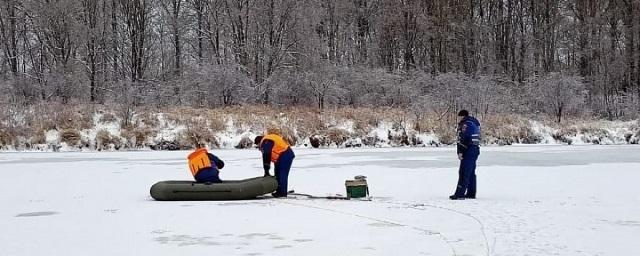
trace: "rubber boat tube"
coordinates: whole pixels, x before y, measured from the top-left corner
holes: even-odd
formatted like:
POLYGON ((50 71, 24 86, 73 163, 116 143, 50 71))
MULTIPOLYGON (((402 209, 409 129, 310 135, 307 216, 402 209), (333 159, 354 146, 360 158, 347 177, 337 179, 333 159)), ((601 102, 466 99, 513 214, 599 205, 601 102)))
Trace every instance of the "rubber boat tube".
POLYGON ((258 196, 273 192, 277 189, 277 181, 272 175, 267 177, 259 177, 242 180, 236 180, 224 181, 221 183, 197 183, 193 181, 164 181, 158 182, 151 187, 150 192, 151 196, 156 200, 163 201, 191 201, 214 200, 240 200, 253 199, 258 196))

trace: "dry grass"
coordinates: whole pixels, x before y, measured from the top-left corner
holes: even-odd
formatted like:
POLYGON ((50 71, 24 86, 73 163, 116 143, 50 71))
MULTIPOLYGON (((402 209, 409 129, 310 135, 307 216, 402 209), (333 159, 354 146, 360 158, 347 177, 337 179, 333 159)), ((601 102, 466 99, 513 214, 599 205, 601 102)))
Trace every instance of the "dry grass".
POLYGON ((510 145, 514 143, 523 143, 527 144, 538 143, 542 140, 531 128, 531 125, 529 121, 523 118, 513 115, 496 115, 483 119, 482 132, 483 142, 489 144, 510 145))
POLYGON ((608 138, 612 138, 612 135, 606 130, 602 128, 598 127, 593 123, 581 121, 571 121, 561 125, 556 123, 557 127, 557 131, 552 135, 555 140, 565 143, 569 144, 573 143, 572 139, 579 134, 585 135, 582 138, 584 143, 601 144, 603 139, 608 138))
POLYGON ((38 130, 29 140, 31 144, 45 144, 46 142, 45 130, 38 130))
MULTIPOLYGON (((225 130, 227 120, 224 111, 216 109, 196 109, 183 107, 172 109, 168 109, 164 112, 166 120, 182 125, 192 125, 196 124, 206 126, 213 131, 217 132, 225 130)), ((152 122, 144 122, 148 125, 154 127, 158 126, 157 121, 156 113, 144 112, 140 115, 145 119, 142 120, 151 120, 156 122, 155 124, 152 122)))
POLYGON ((108 123, 117 121, 117 119, 115 115, 113 113, 109 112, 104 112, 99 121, 102 123, 108 123))
POLYGON ((640 142, 640 120, 639 120, 634 123, 633 123, 631 127, 630 126, 631 133, 627 135, 625 139, 626 139, 627 143, 634 144, 639 144, 640 142))
POLYGON ((23 109, 23 114, 27 127, 33 129, 33 131, 29 136, 35 136, 37 132, 41 130, 45 131, 54 129, 58 130, 73 129, 80 130, 93 128, 93 116, 96 111, 101 108, 105 108, 103 106, 85 105, 65 105, 53 102, 51 103, 43 103, 31 106, 27 108, 23 109))
MULTIPOLYGON (((454 144, 457 139, 456 128, 457 130, 457 120, 449 115, 443 116, 438 116, 432 113, 427 113, 422 116, 420 120, 416 120, 414 115, 410 120, 413 124, 412 129, 419 132, 428 132, 433 133, 439 137, 440 143, 445 144, 454 144)), ((482 123, 483 127, 487 124, 482 123)), ((411 137, 409 136, 411 144, 411 137)))
POLYGON ((336 110, 331 113, 336 119, 341 120, 349 120, 353 121, 354 125, 354 130, 359 134, 367 133, 369 131, 374 127, 378 126, 383 118, 383 110, 382 112, 376 109, 350 108, 344 108, 342 109, 336 110))
POLYGON ((443 122, 440 122, 440 124, 433 127, 432 132, 437 135, 440 140, 441 143, 446 144, 453 144, 456 142, 457 138, 456 130, 455 125, 447 125, 443 122))
POLYGON ((287 125, 295 127, 297 132, 297 136, 302 139, 311 137, 318 134, 322 131, 326 130, 326 124, 322 121, 322 117, 320 114, 311 112, 294 112, 290 117, 292 121, 287 123, 287 125))
POLYGON ((397 123, 406 123, 409 119, 409 115, 400 109, 386 108, 342 108, 333 111, 331 114, 338 120, 342 121, 349 120, 353 121, 355 135, 360 136, 365 135, 380 125, 382 121, 397 123))
MULTIPOLYGON (((320 111, 316 108, 302 107, 277 108, 260 106, 238 106, 212 109, 183 107, 162 109, 148 107, 136 108, 126 108, 129 122, 121 124, 121 138, 105 131, 99 131, 96 137, 96 145, 88 145, 80 139, 79 131, 92 128, 94 112, 102 114, 99 122, 114 122, 124 117, 123 106, 75 105, 64 105, 52 103, 31 106, 19 111, 24 123, 0 122, 0 145, 31 144, 45 144, 45 132, 52 129, 61 130, 61 141, 76 147, 95 146, 98 150, 113 146, 120 148, 135 148, 152 146, 149 140, 157 135, 157 131, 164 128, 158 117, 161 112, 167 121, 188 128, 174 140, 158 142, 157 148, 185 149, 192 148, 200 142, 215 147, 219 147, 218 134, 227 131, 227 123, 232 120, 237 131, 229 131, 238 135, 244 132, 263 133, 268 130, 281 135, 291 144, 298 144, 308 139, 314 147, 332 146, 347 147, 356 139, 362 139, 362 145, 375 146, 384 140, 390 140, 390 145, 419 145, 418 133, 431 132, 436 135, 442 144, 454 144, 456 139, 456 122, 454 114, 441 117, 428 113, 422 114, 419 121, 414 114, 404 109, 378 108, 355 108, 347 107, 320 111), (373 130, 379 128, 383 124, 393 124, 385 138, 378 138, 370 135, 373 130), (343 127, 351 122, 352 127, 343 127)), ((537 143, 543 140, 531 129, 531 123, 525 118, 514 115, 492 115, 480 120, 482 124, 483 142, 487 144, 537 143)), ((557 129, 554 139, 568 143, 577 133, 590 134, 584 137, 588 142, 597 143, 611 135, 595 122, 584 126, 585 120, 566 118, 561 125, 549 120, 540 120, 545 125, 557 129)), ((637 143, 640 139, 640 124, 636 124, 625 137, 628 143, 637 143)), ((253 147, 253 138, 242 138, 235 148, 253 147)), ((8 120, 14 113, 3 110, 0 116, 8 120)))
POLYGON ((413 124, 415 125, 412 127, 415 131, 422 132, 431 132, 441 126, 440 122, 441 123, 445 123, 442 121, 438 121, 434 118, 428 117, 418 120, 414 120, 413 124))
POLYGON ((586 134, 589 135, 584 138, 586 143, 601 144, 602 140, 603 139, 612 137, 610 133, 606 130, 592 125, 585 125, 587 126, 583 126, 578 129, 582 134, 586 134))
MULTIPOLYGON (((32 112, 28 109, 23 108, 22 106, 12 106, 0 107, 0 148, 4 148, 13 147, 17 149, 24 146, 29 147, 31 143, 30 138, 34 136, 37 130, 32 125, 35 119, 32 116, 32 112)), ((39 119, 47 119, 40 116, 39 119)))
POLYGON ((81 136, 79 132, 77 130, 73 129, 65 129, 60 132, 60 140, 70 146, 79 146, 81 142, 81 136))
POLYGON ((186 124, 187 120, 190 120, 194 115, 186 113, 181 112, 176 110, 177 111, 165 112, 164 113, 164 117, 167 122, 183 125, 186 124))
POLYGON ((181 147, 194 148, 200 144, 205 144, 219 149, 220 145, 216 138, 214 133, 209 129, 205 126, 201 126, 197 124, 191 124, 187 126, 187 129, 180 134, 177 141, 181 147))
POLYGON ((635 134, 636 135, 632 137, 627 141, 631 144, 640 144, 640 130, 637 130, 635 134))
POLYGON ((100 151, 101 150, 110 149, 112 144, 114 148, 114 149, 118 150, 119 149, 123 146, 121 141, 118 137, 113 135, 109 132, 105 130, 100 130, 96 135, 95 141, 96 143, 95 148, 100 151))
POLYGON ((350 137, 350 136, 349 132, 343 129, 337 128, 331 128, 327 131, 326 140, 325 144, 326 143, 332 144, 336 146, 340 146, 344 144, 350 137))
POLYGON ((77 129, 79 130, 92 128, 93 124, 93 112, 82 108, 78 106, 67 106, 59 105, 57 106, 53 106, 52 110, 56 112, 51 113, 57 129, 61 130, 68 129, 77 129))
POLYGON ((11 145, 14 143, 15 136, 8 131, 8 130, 4 128, 0 128, 0 146, 4 146, 11 145))
POLYGON ((252 106, 246 107, 234 107, 221 109, 225 112, 222 113, 229 115, 233 120, 234 126, 244 130, 266 130, 269 125, 269 121, 274 122, 278 117, 277 113, 269 108, 259 108, 252 106))
POLYGON ((160 124, 157 114, 149 110, 145 111, 140 111, 136 116, 135 121, 133 125, 135 127, 145 126, 146 127, 158 127, 160 124))
POLYGON ((254 144, 254 140, 251 138, 247 137, 243 137, 238 144, 234 146, 235 148, 239 149, 243 149, 252 148, 254 144))
POLYGON ((272 123, 267 127, 266 132, 269 134, 276 134, 282 136, 285 141, 291 145, 296 145, 298 141, 298 138, 291 127, 284 124, 276 124, 272 123))
POLYGON ((130 127, 121 131, 121 135, 128 143, 127 147, 134 148, 138 148, 148 146, 146 142, 148 138, 155 137, 157 133, 156 131, 150 128, 146 127, 130 127))
POLYGON ((421 139, 417 137, 417 132, 415 131, 410 131, 408 134, 408 138, 410 145, 414 146, 421 145, 426 145, 427 142, 421 140, 421 139))
POLYGON ((0 119, 0 147, 12 146, 17 147, 19 143, 19 137, 25 138, 29 137, 32 133, 32 129, 28 127, 22 127, 15 124, 8 124, 10 125, 4 124, 0 119))
POLYGON ((208 128, 215 132, 220 132, 226 130, 226 126, 227 120, 225 116, 222 112, 212 110, 212 111, 207 112, 206 117, 208 128))

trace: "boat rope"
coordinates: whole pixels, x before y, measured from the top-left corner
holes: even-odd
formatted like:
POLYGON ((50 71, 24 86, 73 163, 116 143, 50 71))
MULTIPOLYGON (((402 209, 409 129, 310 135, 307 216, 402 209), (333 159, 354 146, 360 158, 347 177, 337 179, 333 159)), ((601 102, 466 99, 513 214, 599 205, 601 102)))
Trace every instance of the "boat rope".
POLYGON ((404 227, 408 227, 414 230, 419 231, 427 235, 437 235, 441 240, 445 242, 452 252, 452 255, 457 256, 456 250, 449 240, 445 235, 440 232, 430 230, 415 226, 387 220, 382 219, 344 211, 312 205, 302 204, 304 203, 291 202, 291 200, 283 199, 285 200, 275 200, 278 202, 291 205, 309 208, 326 211, 359 218, 364 219, 370 220, 387 224, 392 225, 404 227))
POLYGON ((475 216, 469 213, 441 206, 434 205, 422 203, 416 204, 401 203, 387 202, 383 202, 389 204, 395 204, 405 206, 406 208, 418 210, 424 210, 418 207, 422 206, 451 212, 456 214, 465 216, 470 218, 477 222, 480 227, 480 230, 483 236, 487 256, 490 256, 491 254, 490 246, 488 240, 485 230, 485 226, 481 220, 475 216))

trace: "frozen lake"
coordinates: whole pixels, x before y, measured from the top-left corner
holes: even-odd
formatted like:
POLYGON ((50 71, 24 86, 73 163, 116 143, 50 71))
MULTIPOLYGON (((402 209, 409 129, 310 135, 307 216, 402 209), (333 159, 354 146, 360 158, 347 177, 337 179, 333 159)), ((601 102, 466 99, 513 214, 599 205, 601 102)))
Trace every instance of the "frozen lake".
MULTIPOLYGON (((149 197, 149 187, 157 181, 191 179, 186 163, 186 151, 172 152, 0 153, 0 229, 0 255, 20 256, 47 255, 197 255, 206 254, 245 255, 564 255, 640 255, 640 195, 637 191, 640 178, 640 146, 559 146, 538 146, 483 147, 478 163, 478 200, 448 201, 455 187, 458 163, 454 148, 324 149, 295 149, 297 157, 290 175, 290 190, 318 195, 345 194, 344 181, 356 175, 367 175, 373 201, 348 201, 317 199, 265 199, 225 202, 158 202, 149 197)), ((220 176, 224 179, 242 179, 263 174, 258 150, 221 150, 212 151, 227 163, 220 176)))

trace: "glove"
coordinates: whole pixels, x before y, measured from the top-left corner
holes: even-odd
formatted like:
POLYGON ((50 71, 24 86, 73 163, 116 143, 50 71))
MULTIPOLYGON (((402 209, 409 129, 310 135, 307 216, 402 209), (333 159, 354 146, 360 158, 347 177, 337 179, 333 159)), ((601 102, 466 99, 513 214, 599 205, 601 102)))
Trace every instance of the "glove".
POLYGON ((265 178, 266 176, 270 176, 269 172, 270 168, 270 165, 263 165, 264 173, 265 178))

